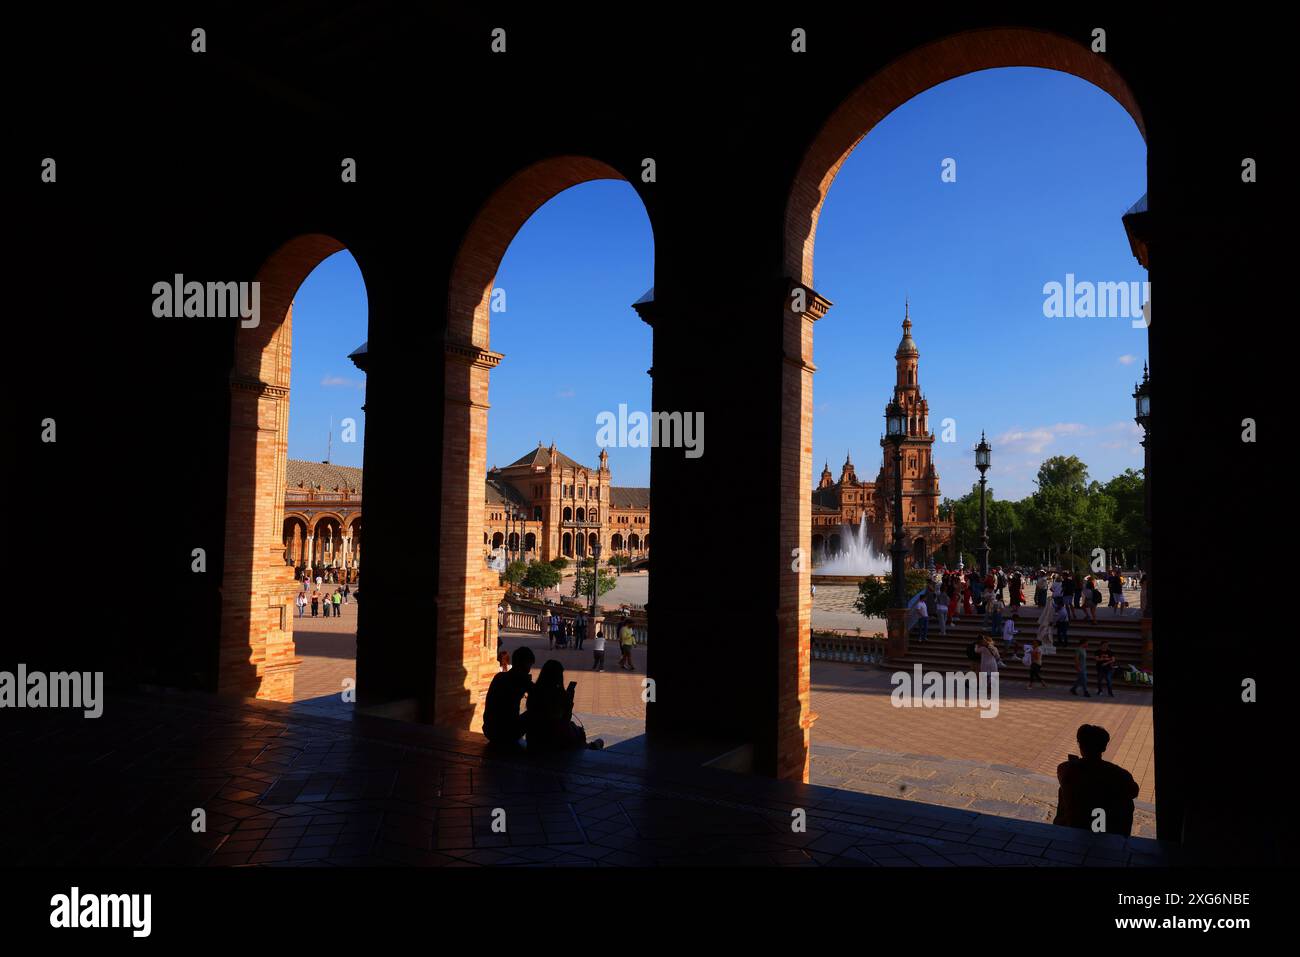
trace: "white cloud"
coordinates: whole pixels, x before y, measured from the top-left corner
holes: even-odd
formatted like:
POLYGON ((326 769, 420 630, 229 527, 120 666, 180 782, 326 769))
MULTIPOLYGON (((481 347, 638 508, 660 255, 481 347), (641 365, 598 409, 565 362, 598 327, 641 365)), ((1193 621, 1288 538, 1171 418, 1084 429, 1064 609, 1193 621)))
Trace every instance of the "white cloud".
POLYGON ((1077 423, 1057 423, 1052 425, 1010 430, 997 437, 993 443, 994 448, 1014 453, 1040 454, 1059 437, 1069 435, 1081 435, 1089 433, 1089 426, 1077 423))
POLYGON ((1118 362, 1123 365, 1130 365, 1137 361, 1137 356, 1130 354, 1126 354, 1118 357, 1118 362))
POLYGON ((359 387, 361 384, 347 377, 326 375, 321 379, 321 386, 326 387, 359 387))

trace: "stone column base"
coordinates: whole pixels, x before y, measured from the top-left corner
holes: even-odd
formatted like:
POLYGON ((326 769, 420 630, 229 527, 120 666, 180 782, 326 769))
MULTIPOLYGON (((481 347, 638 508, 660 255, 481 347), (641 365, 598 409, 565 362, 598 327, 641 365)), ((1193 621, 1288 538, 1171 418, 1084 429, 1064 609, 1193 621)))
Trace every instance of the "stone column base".
POLYGON ((898 658, 905 657, 908 653, 908 636, 906 626, 906 620, 908 612, 907 608, 888 608, 886 614, 887 633, 886 644, 886 654, 892 658, 898 658))

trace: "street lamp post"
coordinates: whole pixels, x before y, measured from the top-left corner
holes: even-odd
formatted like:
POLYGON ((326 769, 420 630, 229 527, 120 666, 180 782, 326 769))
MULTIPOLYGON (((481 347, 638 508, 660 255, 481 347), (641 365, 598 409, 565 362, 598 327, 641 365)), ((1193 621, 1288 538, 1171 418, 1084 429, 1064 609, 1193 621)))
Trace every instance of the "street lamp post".
POLYGON ((907 600, 905 589, 905 563, 906 547, 903 542, 902 471, 902 447, 906 433, 906 415, 900 404, 895 399, 886 409, 886 439, 894 450, 894 477, 891 507, 893 514, 893 542, 891 547, 893 590, 890 606, 886 612, 887 636, 887 654, 893 658, 903 657, 908 653, 907 600))
MULTIPOLYGON (((1142 611, 1142 632, 1144 640, 1144 659, 1149 658, 1152 608, 1151 483, 1150 386, 1149 371, 1144 362, 1143 379, 1136 387, 1133 396, 1135 400, 1135 422, 1143 428, 1142 444, 1144 451, 1144 502, 1143 555, 1142 570, 1146 581, 1145 598, 1142 611)), ((1150 661, 1145 661, 1146 666, 1150 668, 1150 661)))
POLYGON ((887 437, 894 449, 893 538, 891 549, 893 576, 893 608, 905 608, 907 604, 904 579, 906 547, 904 543, 902 492, 902 445, 905 437, 906 417, 902 406, 896 401, 891 403, 886 412, 887 426, 887 437))
POLYGON ((980 444, 975 448, 976 466, 980 473, 980 505, 981 537, 978 549, 978 558, 979 572, 982 577, 986 577, 989 572, 989 551, 986 509, 986 473, 990 465, 991 447, 987 444, 983 431, 980 444))
MULTIPOLYGON (((601 546, 598 541, 592 548, 593 571, 591 585, 591 597, 589 621, 589 629, 594 629, 594 624, 596 617, 596 605, 598 594, 598 565, 602 550, 601 546)), ((594 635, 594 630, 589 633, 594 635)))

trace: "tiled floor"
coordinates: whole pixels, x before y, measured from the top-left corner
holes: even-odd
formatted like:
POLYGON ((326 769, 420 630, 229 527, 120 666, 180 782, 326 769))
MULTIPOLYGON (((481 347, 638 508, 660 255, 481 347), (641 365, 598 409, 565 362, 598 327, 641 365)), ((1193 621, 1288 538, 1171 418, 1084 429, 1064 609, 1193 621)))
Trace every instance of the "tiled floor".
POLYGON ((607 751, 550 756, 487 753, 482 738, 372 717, 328 717, 307 708, 188 695, 109 697, 102 718, 88 721, 77 712, 49 710, 9 711, 0 727, 0 810, 7 825, 0 837, 0 851, 9 865, 125 864, 520 865, 988 865, 1140 865, 1176 860, 1172 851, 1146 839, 1106 835, 813 786, 783 783, 699 766, 698 758, 648 747, 640 737, 607 751), (201 810, 207 830, 191 828, 201 810), (793 827, 802 810, 807 830, 793 827))
MULTIPOLYGON (((1101 724, 1112 734, 1107 757, 1132 772, 1140 787, 1134 833, 1154 835, 1151 692, 1118 686, 1114 698, 1075 698, 1064 688, 1028 691, 1014 681, 1002 685, 997 718, 982 718, 975 709, 901 709, 891 706, 889 673, 863 666, 815 660, 812 664, 813 782, 884 795, 881 768, 871 768, 873 762, 924 761, 926 785, 887 792, 895 796, 953 806, 978 807, 1030 820, 1050 818, 1055 801, 1055 768, 1077 747, 1073 736, 1080 723, 1101 724), (973 781, 999 780, 997 791, 970 792, 973 781), (851 759, 845 757, 849 750, 861 752, 851 759), (974 773, 981 764, 989 773, 974 773), (970 774, 956 773, 969 765, 970 774)), ((634 674, 618 669, 618 653, 611 643, 606 654, 606 671, 593 673, 589 641, 583 651, 548 648, 545 638, 511 634, 507 647, 530 646, 541 662, 554 656, 566 667, 566 679, 577 680, 575 707, 593 736, 604 736, 609 743, 639 734, 644 728, 643 684, 646 648, 634 651, 634 674)), ((354 677, 355 619, 345 610, 344 619, 305 619, 296 623, 295 636, 303 663, 295 680, 298 699, 337 695, 345 678, 354 677)))

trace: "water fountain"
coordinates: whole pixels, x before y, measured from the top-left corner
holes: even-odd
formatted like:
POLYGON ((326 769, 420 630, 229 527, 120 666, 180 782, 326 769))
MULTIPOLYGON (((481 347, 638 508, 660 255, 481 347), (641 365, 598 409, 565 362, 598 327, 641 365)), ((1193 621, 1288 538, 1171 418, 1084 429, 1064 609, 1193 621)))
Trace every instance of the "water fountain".
POLYGON ((832 554, 825 543, 815 561, 813 572, 813 582, 858 581, 869 576, 883 576, 891 571, 891 556, 876 553, 872 547, 864 514, 855 533, 851 526, 841 525, 840 550, 832 554))

